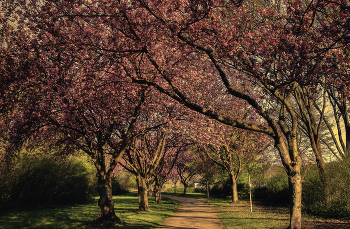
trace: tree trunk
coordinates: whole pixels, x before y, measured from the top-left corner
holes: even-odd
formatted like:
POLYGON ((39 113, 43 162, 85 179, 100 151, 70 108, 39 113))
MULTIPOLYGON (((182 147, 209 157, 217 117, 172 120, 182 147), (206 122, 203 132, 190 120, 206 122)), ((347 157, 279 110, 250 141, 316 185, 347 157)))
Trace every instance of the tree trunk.
POLYGON ((99 220, 108 221, 113 221, 117 223, 121 223, 121 221, 116 215, 114 209, 114 204, 112 194, 112 185, 111 178, 109 175, 98 173, 98 189, 100 197, 98 201, 98 205, 99 205, 101 209, 101 213, 99 219, 99 220))
POLYGON ((148 180, 147 185, 147 191, 148 189, 147 195, 150 196, 153 194, 152 191, 152 187, 151 189, 152 186, 150 182, 148 180))
POLYGON ((345 124, 345 132, 346 144, 346 148, 344 154, 345 158, 347 159, 350 155, 350 124, 348 120, 347 120, 345 124))
POLYGON ((232 201, 233 203, 237 203, 239 201, 237 187, 237 183, 234 175, 232 174, 229 175, 231 180, 232 186, 232 201))
POLYGON ((139 210, 141 211, 145 211, 149 209, 148 204, 148 196, 147 183, 145 178, 139 175, 137 175, 138 194, 139 206, 139 210))
POLYGON ((187 193, 187 189, 188 185, 184 183, 183 185, 184 187, 183 194, 185 195, 187 193))
POLYGON ((317 165, 320 177, 323 184, 324 186, 326 182, 325 164, 324 161, 322 154, 321 142, 320 141, 319 136, 315 135, 311 136, 313 137, 310 137, 311 144, 316 160, 316 165, 317 165))
POLYGON ((160 197, 161 199, 160 194, 160 187, 158 179, 156 177, 155 182, 154 191, 155 201, 158 205, 160 202, 160 197))
POLYGON ((290 229, 300 229, 301 227, 301 210, 302 202, 301 204, 302 198, 302 187, 300 171, 300 166, 298 166, 298 168, 288 174, 289 185, 291 201, 290 211, 290 229))
POLYGON ((209 187, 209 181, 206 182, 207 190, 207 197, 209 200, 209 190, 210 192, 209 187))

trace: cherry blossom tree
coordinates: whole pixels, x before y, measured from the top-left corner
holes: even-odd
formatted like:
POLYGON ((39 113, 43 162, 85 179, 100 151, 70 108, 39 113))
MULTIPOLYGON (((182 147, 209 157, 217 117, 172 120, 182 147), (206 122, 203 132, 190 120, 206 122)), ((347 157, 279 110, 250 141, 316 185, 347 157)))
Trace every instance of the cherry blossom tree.
MULTIPOLYGON (((11 9, 19 15, 17 42, 5 40, 7 45, 1 47, 6 54, 11 53, 13 62, 8 65, 23 71, 15 71, 16 78, 8 69, 2 68, 17 83, 10 85, 22 85, 20 91, 26 94, 16 97, 14 92, 11 101, 21 100, 21 104, 16 106, 14 116, 38 117, 38 110, 42 111, 39 117, 47 117, 46 111, 51 109, 39 109, 35 106, 43 106, 51 100, 41 103, 34 99, 25 100, 21 98, 36 98, 42 90, 52 95, 62 92, 58 75, 65 73, 95 77, 97 68, 122 77, 112 82, 125 82, 128 76, 134 83, 151 86, 191 109, 227 125, 266 134, 273 138, 288 176, 292 195, 290 228, 301 228, 301 177, 300 172, 301 160, 297 145, 297 135, 299 118, 294 109, 295 96, 294 92, 301 87, 331 81, 331 77, 338 76, 347 84, 348 78, 345 70, 348 63, 343 55, 343 50, 349 43, 349 29, 348 22, 349 6, 345 0, 325 1, 299 1, 283 2, 280 8, 258 5, 253 2, 213 1, 205 0, 169 1, 136 0, 132 1, 75 0, 69 1, 44 1, 37 5, 34 0, 28 4, 19 4, 11 9), (236 107, 227 102, 233 98, 242 100, 258 114, 260 119, 264 121, 263 125, 250 121, 241 121, 228 112, 236 107), (40 76, 41 80, 26 81, 24 85, 18 82, 22 79, 27 79, 28 74, 40 76), (278 109, 277 113, 265 104, 275 100, 278 109), (218 100, 215 104, 206 102, 214 97, 218 100), (50 81, 53 76, 56 80, 50 81)), ((31 135, 35 122, 23 121, 16 124, 23 127, 24 133, 31 135)), ((60 94, 60 104, 74 104, 66 94, 60 94)), ((6 37, 11 37, 12 30, 6 30, 6 37)), ((2 21, 6 20, 5 14, 1 14, 2 21)), ((8 97, 3 96, 3 101, 10 101, 8 97)), ((14 122, 6 122, 14 127, 14 122)), ((80 77, 70 78, 75 80, 80 77)))
POLYGON ((175 166, 178 177, 184 188, 183 191, 184 196, 187 192, 187 188, 189 187, 189 183, 194 176, 198 174, 198 170, 196 168, 193 164, 193 163, 195 159, 194 155, 191 154, 191 150, 186 152, 182 152, 182 154, 181 154, 176 162, 175 166))
POLYGON ((330 122, 326 120, 324 120, 329 130, 333 140, 339 153, 340 158, 348 157, 350 146, 350 136, 349 132, 350 128, 349 119, 349 108, 348 104, 349 98, 349 81, 350 79, 348 69, 349 58, 350 36, 349 18, 350 8, 348 2, 343 0, 333 1, 318 1, 317 4, 313 5, 314 21, 318 23, 320 28, 320 33, 332 41, 331 45, 323 47, 324 52, 331 50, 333 50, 325 55, 325 64, 321 67, 325 75, 323 85, 332 107, 335 122, 337 127, 338 137, 336 137, 330 122), (345 126, 342 131, 341 122, 345 126), (345 131, 345 137, 343 140, 343 131, 345 131))
POLYGON ((123 167, 136 176, 137 180, 138 189, 139 205, 139 210, 144 211, 149 209, 148 204, 148 185, 150 181, 152 176, 159 165, 165 153, 165 146, 167 141, 168 135, 168 130, 167 128, 163 130, 153 131, 146 133, 142 134, 139 138, 135 138, 132 144, 126 152, 126 154, 121 162, 120 162, 123 167))
MULTIPOLYGON (((269 134, 275 141, 275 145, 278 149, 284 166, 288 175, 292 196, 290 228, 301 228, 301 184, 300 169, 301 161, 297 146, 298 117, 293 107, 294 95, 295 90, 300 86, 317 83, 320 75, 325 76, 320 70, 325 62, 325 57, 335 52, 331 48, 334 44, 334 40, 324 35, 318 26, 313 26, 314 16, 314 9, 319 3, 302 4, 298 1, 285 5, 286 12, 281 13, 270 7, 261 7, 252 14, 248 7, 235 8, 224 3, 204 1, 192 2, 187 5, 177 5, 175 9, 169 4, 155 5, 145 1, 139 1, 139 5, 143 8, 144 20, 149 22, 148 26, 153 22, 157 22, 157 30, 153 30, 152 36, 156 36, 156 31, 163 31, 157 38, 157 45, 148 44, 143 47, 146 55, 143 60, 145 65, 149 64, 157 72, 159 77, 150 79, 146 74, 140 76, 133 73, 133 81, 150 85, 192 109, 228 125, 269 134), (212 82, 221 81, 221 87, 226 96, 233 96, 248 102, 267 123, 269 127, 261 127, 248 122, 241 122, 233 117, 227 117, 224 112, 219 112, 213 107, 208 107, 203 103, 210 94, 201 94, 196 82, 205 80, 212 77, 212 82), (279 104, 279 114, 270 113, 263 105, 265 100, 276 100, 279 104), (259 91, 260 96, 253 96, 242 89, 244 85, 259 91), (163 47, 169 47, 166 51, 163 47), (159 47, 163 48, 161 53, 159 47)), ((139 26, 137 32, 141 26, 135 21, 134 27, 139 26)), ((135 40, 139 39, 144 36, 138 36, 135 40)), ((219 90, 212 93, 220 93, 219 90)))
POLYGON ((79 69, 79 72, 74 71, 75 66, 64 70, 64 66, 56 71, 63 71, 57 76, 50 73, 51 68, 46 69, 40 66, 39 71, 35 71, 36 75, 26 71, 26 78, 23 82, 19 91, 23 93, 11 112, 6 117, 5 121, 8 131, 8 156, 12 156, 15 151, 25 140, 29 139, 34 142, 42 140, 47 141, 55 145, 63 145, 67 147, 60 152, 72 152, 79 149, 91 156, 98 172, 98 184, 100 197, 99 202, 101 209, 101 219, 119 221, 114 212, 114 206, 111 189, 111 176, 113 170, 132 138, 142 105, 144 103, 146 90, 139 87, 129 87, 125 84, 118 84, 105 74, 97 70, 100 66, 93 70, 85 72, 85 69, 79 69), (113 159, 109 163, 108 156, 113 159), (119 93, 114 93, 116 89, 119 93))
MULTIPOLYGON (((28 140, 37 144, 43 141, 57 145, 63 145, 61 153, 70 153, 81 149, 91 157, 97 169, 98 187, 100 198, 98 202, 101 209, 100 219, 121 222, 115 214, 111 188, 111 176, 126 148, 131 142, 137 129, 136 123, 140 115, 147 91, 145 87, 135 85, 123 78, 122 70, 111 67, 108 59, 100 57, 96 52, 79 47, 61 37, 53 35, 54 31, 50 31, 40 28, 38 22, 29 15, 27 19, 21 18, 17 22, 17 28, 8 29, 2 38, 2 64, 1 72, 5 79, 1 93, 1 104, 4 115, 1 124, 7 132, 3 135, 7 138, 7 152, 4 156, 9 165, 17 150, 28 140)), ((24 14, 19 10, 18 15, 24 14)))
MULTIPOLYGON (((159 203, 161 198, 161 188, 165 182, 169 180, 174 172, 176 163, 179 157, 183 156, 183 153, 187 151, 189 145, 188 141, 181 136, 177 136, 171 133, 167 142, 164 155, 159 164, 153 175, 154 181, 154 194, 156 203, 159 203)), ((182 160, 181 158, 178 160, 182 160)))

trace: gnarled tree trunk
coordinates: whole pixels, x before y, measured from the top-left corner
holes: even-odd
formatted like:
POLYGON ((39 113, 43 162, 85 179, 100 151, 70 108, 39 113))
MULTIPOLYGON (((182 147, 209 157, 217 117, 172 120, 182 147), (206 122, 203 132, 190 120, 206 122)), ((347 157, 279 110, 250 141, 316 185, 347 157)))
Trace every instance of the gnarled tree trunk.
POLYGON ((101 209, 101 213, 99 219, 99 220, 108 221, 113 221, 117 223, 121 223, 121 221, 116 215, 114 209, 114 205, 112 193, 112 187, 111 176, 102 172, 98 172, 98 190, 100 197, 98 201, 98 205, 99 205, 101 209))
POLYGON ((148 202, 148 191, 146 179, 140 175, 137 175, 138 194, 139 206, 139 210, 141 211, 145 211, 149 209, 148 202))

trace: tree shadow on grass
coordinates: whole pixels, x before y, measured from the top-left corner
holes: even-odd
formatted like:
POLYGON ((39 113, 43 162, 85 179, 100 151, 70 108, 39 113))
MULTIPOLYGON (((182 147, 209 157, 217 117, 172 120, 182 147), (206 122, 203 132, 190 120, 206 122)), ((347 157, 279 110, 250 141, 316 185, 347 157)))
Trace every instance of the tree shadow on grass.
MULTIPOLYGON (((116 225, 112 223, 104 223, 94 220, 99 217, 100 209, 97 205, 97 197, 93 203, 85 205, 78 205, 61 207, 46 209, 41 209, 25 211, 18 211, 7 213, 3 215, 0 215, 0 229, 35 228, 41 228, 45 229, 52 228, 110 228, 119 227, 123 225, 116 225)), ((120 217, 124 221, 123 229, 150 228, 155 228, 160 226, 158 223, 152 222, 151 217, 157 218, 160 216, 165 217, 168 215, 162 213, 162 209, 171 208, 171 201, 163 201, 165 202, 161 209, 158 209, 160 205, 151 204, 151 209, 154 208, 154 210, 144 214, 138 210, 138 200, 137 195, 129 194, 129 196, 117 196, 115 199, 115 211, 118 217, 120 217)))
MULTIPOLYGON (((312 217, 305 214, 303 214, 302 219, 302 228, 309 229, 331 229, 335 228, 340 229, 350 229, 350 220, 334 219, 324 219, 320 217, 312 217)), ((261 211, 278 214, 287 214, 289 217, 289 210, 286 206, 280 207, 282 206, 274 206, 270 203, 266 201, 256 201, 254 204, 259 207, 261 211)))
MULTIPOLYGON (((148 221, 144 221, 131 224, 131 223, 126 222, 122 225, 111 222, 103 222, 96 220, 90 220, 98 218, 98 209, 83 213, 79 213, 79 211, 72 211, 68 209, 63 209, 59 211, 56 209, 49 209, 46 211, 40 211, 24 212, 13 214, 9 214, 0 218, 0 228, 7 229, 30 228, 41 228, 45 229, 58 228, 84 228, 88 229, 91 228, 116 228, 121 227, 124 229, 130 229, 143 228, 147 229, 156 228, 160 226, 159 224, 148 221)), ((137 209, 118 209, 117 214, 121 212, 134 214, 140 211, 137 209)))
POLYGON ((120 227, 124 229, 141 229, 139 228, 148 229, 152 229, 160 227, 160 224, 154 223, 148 221, 144 221, 141 223, 129 223, 125 222, 121 225, 122 224, 118 224, 111 222, 104 222, 96 221, 92 221, 79 226, 78 228, 90 229, 95 228, 118 228, 120 227))
POLYGON ((11 213, 4 216, 0 217, 0 228, 9 229, 14 228, 28 228, 26 227, 35 228, 44 228, 42 229, 51 228, 75 228, 93 217, 93 218, 97 218, 94 211, 85 212, 73 211, 69 208, 62 209, 54 209, 38 210, 25 212, 11 213))

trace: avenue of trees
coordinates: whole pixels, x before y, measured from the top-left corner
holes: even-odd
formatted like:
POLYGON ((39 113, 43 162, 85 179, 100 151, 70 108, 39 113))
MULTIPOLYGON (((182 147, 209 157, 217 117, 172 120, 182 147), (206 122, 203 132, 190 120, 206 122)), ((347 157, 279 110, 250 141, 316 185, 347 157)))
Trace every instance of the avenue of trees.
POLYGON ((179 162, 188 141, 203 149, 211 159, 227 169, 233 181, 242 168, 241 157, 253 158, 267 146, 255 150, 258 139, 273 142, 288 177, 291 201, 290 229, 301 228, 302 188, 302 139, 312 153, 323 185, 327 186, 327 174, 325 168, 325 151, 330 152, 339 160, 348 160, 350 147, 349 86, 350 5, 347 0, 243 1, 186 0, 182 1, 134 0, 107 1, 101 0, 73 0, 69 1, 16 1, 1 3, 0 24, 0 115, 1 137, 4 150, 1 160, 1 169, 5 171, 11 168, 16 154, 23 147, 32 147, 43 142, 62 146, 57 154, 68 154, 80 150, 90 157, 97 170, 101 219, 120 221, 115 214, 112 193, 112 174, 119 162, 138 177, 141 210, 147 210, 147 198, 142 196, 147 182, 158 177, 156 173, 170 175, 169 170, 160 171, 166 159, 171 171, 175 157, 179 162), (221 139, 216 138, 217 128, 225 131, 221 139), (179 135, 184 137, 175 143, 170 141, 179 135), (236 163, 227 161, 231 157, 236 163))

